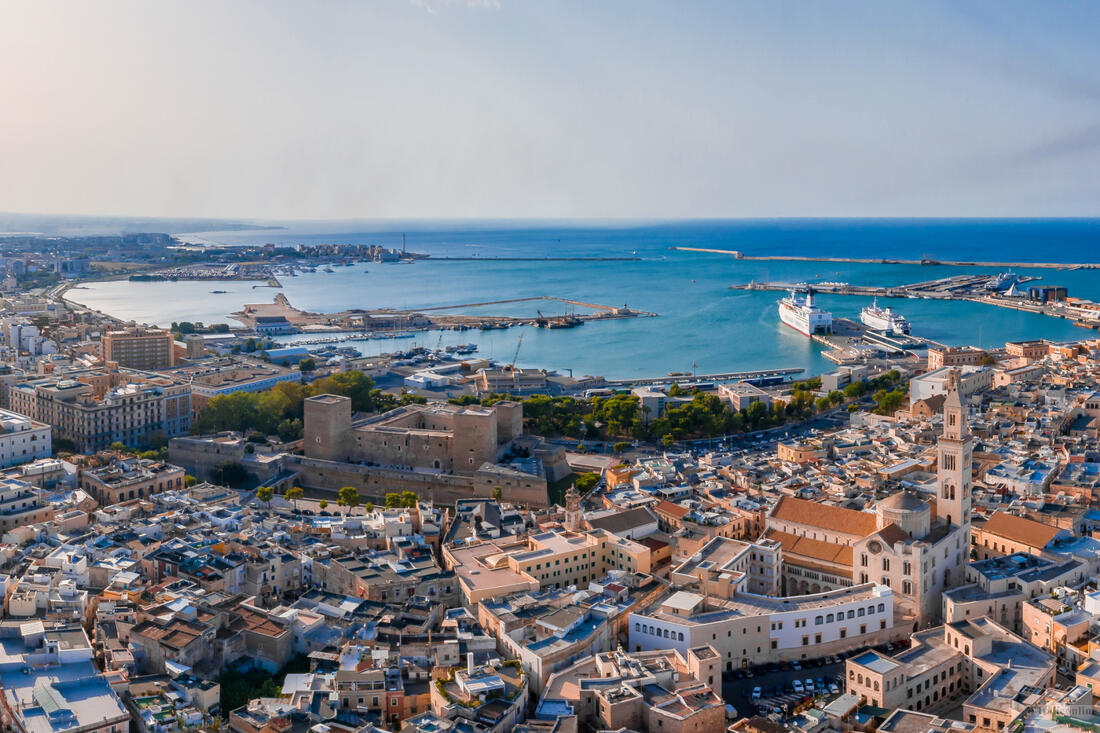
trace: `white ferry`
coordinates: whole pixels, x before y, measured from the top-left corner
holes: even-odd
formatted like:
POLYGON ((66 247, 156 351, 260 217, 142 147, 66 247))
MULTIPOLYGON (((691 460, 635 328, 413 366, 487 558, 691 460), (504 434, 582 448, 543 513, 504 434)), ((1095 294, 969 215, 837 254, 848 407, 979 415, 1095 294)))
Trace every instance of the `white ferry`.
POLYGON ((779 316, 782 322, 806 336, 831 332, 832 322, 832 314, 817 307, 813 302, 813 290, 807 290, 803 295, 793 290, 791 294, 778 301, 779 316))
POLYGON ((910 324, 904 316, 893 312, 890 307, 881 308, 877 306, 877 298, 872 305, 861 309, 861 322, 872 329, 889 333, 908 335, 910 331, 910 324))

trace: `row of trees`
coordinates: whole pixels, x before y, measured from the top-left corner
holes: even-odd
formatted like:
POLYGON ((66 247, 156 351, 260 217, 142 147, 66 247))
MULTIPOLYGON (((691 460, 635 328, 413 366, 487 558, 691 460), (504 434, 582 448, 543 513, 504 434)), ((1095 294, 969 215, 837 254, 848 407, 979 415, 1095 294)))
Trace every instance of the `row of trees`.
POLYGON ((285 442, 303 437, 303 406, 305 398, 327 393, 350 397, 353 411, 369 412, 390 409, 401 404, 427 401, 421 396, 403 395, 399 398, 375 388, 374 382, 359 370, 330 375, 306 385, 296 382, 282 382, 270 389, 258 392, 236 392, 215 397, 207 403, 193 423, 192 432, 198 434, 232 430, 264 436, 276 434, 285 442))
MULTIPOLYGON (((413 508, 417 506, 418 496, 414 491, 388 492, 385 497, 385 508, 413 508)), ((362 497, 354 486, 345 486, 340 489, 337 496, 337 506, 346 507, 349 511, 360 505, 362 497)), ((274 488, 269 486, 259 486, 256 491, 256 499, 265 504, 269 504, 274 496, 274 488)), ((286 490, 283 497, 297 506, 297 502, 304 497, 304 491, 301 487, 295 486, 286 490)), ((367 502, 364 506, 368 512, 373 511, 374 507, 373 502, 367 502)), ((318 503, 323 510, 328 506, 327 500, 322 500, 318 503)))
MULTIPOLYGON (((587 399, 562 396, 533 395, 525 398, 496 394, 480 399, 470 396, 450 400, 456 404, 492 404, 505 398, 523 401, 525 419, 530 430, 536 434, 590 440, 613 440, 619 438, 631 438, 641 440, 663 440, 667 445, 676 440, 718 436, 765 429, 803 420, 869 394, 874 395, 877 410, 896 410, 904 401, 905 392, 899 371, 892 370, 874 379, 850 384, 843 391, 835 390, 818 397, 822 382, 817 378, 794 383, 789 401, 777 400, 770 405, 756 402, 741 410, 733 410, 729 404, 712 394, 700 391, 688 392, 674 383, 668 391, 670 397, 691 397, 690 401, 667 404, 663 415, 649 419, 637 396, 625 393, 587 399)), ((626 444, 616 444, 625 450, 626 444)))

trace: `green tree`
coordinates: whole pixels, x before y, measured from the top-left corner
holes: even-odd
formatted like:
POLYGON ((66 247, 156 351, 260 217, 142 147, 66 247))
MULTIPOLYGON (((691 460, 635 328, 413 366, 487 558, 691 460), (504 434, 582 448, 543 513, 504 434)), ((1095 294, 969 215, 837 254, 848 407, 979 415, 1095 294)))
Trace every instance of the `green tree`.
POLYGON ((286 500, 290 501, 295 505, 295 509, 298 510, 298 501, 304 497, 304 491, 301 487, 295 486, 288 489, 285 493, 286 500))
POLYGON ((585 472, 577 475, 574 481, 574 486, 582 495, 586 494, 594 488, 599 482, 600 478, 599 474, 592 472, 585 472))
POLYGON ((269 506, 274 494, 274 488, 267 486, 261 486, 257 488, 256 497, 259 501, 269 506))
POLYGON ((329 503, 326 499, 321 499, 318 504, 320 510, 324 510, 328 507, 329 503))
POLYGON ((814 404, 818 412, 823 412, 827 411, 831 407, 831 403, 827 397, 818 397, 814 404))
POLYGON ((492 491, 492 498, 497 501, 501 501, 503 496, 503 491, 501 486, 495 486, 492 491))
POLYGON ((612 447, 613 453, 620 454, 629 449, 630 443, 625 441, 621 441, 615 443, 612 447))
POLYGON ((672 446, 674 442, 674 438, 672 434, 667 434, 662 437, 661 442, 662 440, 662 444, 666 449, 672 446))
POLYGON ((368 501, 364 505, 365 510, 368 514, 374 512, 374 506, 373 502, 368 501))
POLYGON ((416 506, 418 501, 418 497, 416 493, 412 491, 403 491, 401 494, 401 506, 405 508, 412 508, 416 506))
POLYGON ((184 487, 189 488, 195 485, 199 482, 195 476, 187 474, 184 478, 184 487))
POLYGON ((123 453, 128 451, 127 446, 123 443, 119 441, 115 441, 110 444, 109 448, 111 451, 123 453))
POLYGON ((345 486, 340 489, 338 493, 338 503, 342 506, 346 506, 350 511, 359 505, 361 499, 357 489, 351 486, 345 486))
POLYGON ((299 364, 299 370, 304 373, 308 373, 314 371, 316 368, 316 361, 311 357, 300 359, 299 364))
POLYGON ((361 371, 350 371, 331 375, 311 384, 311 393, 314 395, 327 393, 340 395, 348 397, 352 400, 352 409, 356 411, 372 411, 375 407, 372 391, 375 383, 361 371))
POLYGON ((385 504, 386 508, 400 508, 401 504, 401 495, 395 492, 385 494, 385 504))

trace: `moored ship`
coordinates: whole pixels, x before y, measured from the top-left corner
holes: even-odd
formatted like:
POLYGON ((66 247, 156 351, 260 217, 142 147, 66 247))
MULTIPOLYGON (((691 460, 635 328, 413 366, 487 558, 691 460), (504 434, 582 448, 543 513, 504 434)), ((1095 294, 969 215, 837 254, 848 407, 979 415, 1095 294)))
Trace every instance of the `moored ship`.
POLYGON ((813 301, 813 292, 811 288, 803 294, 794 291, 788 296, 781 299, 778 303, 779 315, 782 322, 807 336, 832 332, 832 314, 816 306, 813 301))
POLYGON ((883 331, 888 333, 908 335, 910 331, 910 324, 905 317, 892 311, 892 307, 881 308, 877 306, 877 299, 870 305, 861 310, 861 322, 873 330, 883 331))

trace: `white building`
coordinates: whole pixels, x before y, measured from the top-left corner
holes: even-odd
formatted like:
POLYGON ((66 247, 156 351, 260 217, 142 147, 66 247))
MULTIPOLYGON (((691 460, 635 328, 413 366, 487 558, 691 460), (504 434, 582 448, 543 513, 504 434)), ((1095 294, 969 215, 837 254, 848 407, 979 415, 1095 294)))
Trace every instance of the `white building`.
POLYGON ((0 467, 4 468, 50 457, 52 450, 52 430, 49 425, 31 420, 29 417, 10 411, 0 409, 0 467))
POLYGON ((986 367, 966 366, 960 367, 943 367, 912 378, 910 382, 910 405, 922 400, 939 395, 946 395, 948 391, 948 374, 952 369, 959 370, 959 391, 963 397, 988 389, 993 385, 994 371, 986 367))

